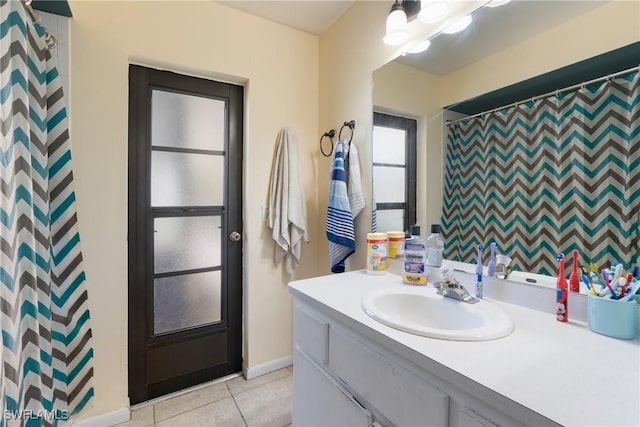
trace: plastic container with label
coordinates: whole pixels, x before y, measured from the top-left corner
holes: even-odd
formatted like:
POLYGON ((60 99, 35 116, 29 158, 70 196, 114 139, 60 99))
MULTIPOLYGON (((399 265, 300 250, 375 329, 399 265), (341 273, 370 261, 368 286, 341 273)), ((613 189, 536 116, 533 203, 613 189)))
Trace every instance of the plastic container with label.
POLYGON ((389 241, 388 246, 389 250, 388 255, 389 258, 395 259, 404 257, 405 233, 401 231, 395 231, 391 232, 386 232, 389 241))
POLYGON ((387 258, 388 239, 386 233, 367 233, 367 260, 366 273, 374 275, 381 275, 386 274, 388 261, 387 258))

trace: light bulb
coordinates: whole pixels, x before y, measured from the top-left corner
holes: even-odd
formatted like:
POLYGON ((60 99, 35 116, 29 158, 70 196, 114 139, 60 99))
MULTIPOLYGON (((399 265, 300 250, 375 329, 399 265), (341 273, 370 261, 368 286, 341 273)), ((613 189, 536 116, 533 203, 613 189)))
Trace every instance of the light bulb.
POLYGON ((408 40, 409 36, 407 29, 407 16, 401 4, 396 2, 393 6, 390 13, 387 18, 386 23, 386 33, 383 39, 384 43, 392 46, 401 44, 408 40))
POLYGON ((470 25, 472 21, 472 15, 467 15, 445 28, 442 32, 446 34, 453 34, 462 31, 470 25))
POLYGON ((434 23, 443 19, 449 12, 449 8, 446 3, 441 1, 421 0, 421 8, 417 18, 424 23, 434 23))
POLYGON ((412 54, 420 53, 425 51, 429 48, 431 43, 430 40, 426 39, 424 40, 415 42, 408 44, 407 48, 403 50, 403 54, 409 53, 412 54))

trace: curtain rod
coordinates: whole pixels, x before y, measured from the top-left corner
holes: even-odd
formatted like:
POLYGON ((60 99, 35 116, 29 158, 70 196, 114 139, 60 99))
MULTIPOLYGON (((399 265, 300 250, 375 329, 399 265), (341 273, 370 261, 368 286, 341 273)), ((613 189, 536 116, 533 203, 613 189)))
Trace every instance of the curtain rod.
POLYGON ((556 95, 560 92, 566 92, 581 88, 594 83, 605 80, 609 80, 618 76, 640 70, 640 65, 621 71, 604 76, 574 85, 552 91, 523 100, 518 101, 486 111, 481 112, 454 120, 447 120, 446 125, 454 124, 460 121, 476 117, 487 114, 524 103, 533 101, 556 94, 556 95))
POLYGON ((23 5, 33 21, 38 24, 42 26, 45 30, 45 40, 48 49, 54 49, 57 45, 57 41, 55 37, 50 34, 42 24, 40 15, 34 10, 31 4, 33 0, 21 0, 23 5))

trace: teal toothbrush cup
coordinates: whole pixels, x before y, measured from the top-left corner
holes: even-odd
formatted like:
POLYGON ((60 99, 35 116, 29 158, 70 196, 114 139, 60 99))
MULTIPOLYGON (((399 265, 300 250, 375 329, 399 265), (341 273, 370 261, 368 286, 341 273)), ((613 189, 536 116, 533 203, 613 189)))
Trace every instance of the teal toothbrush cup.
POLYGON ((602 297, 595 297, 589 294, 588 299, 588 325, 591 330, 599 334, 615 338, 631 340, 635 338, 636 334, 636 327, 637 323, 636 318, 638 309, 636 304, 633 300, 629 301, 620 301, 602 297))

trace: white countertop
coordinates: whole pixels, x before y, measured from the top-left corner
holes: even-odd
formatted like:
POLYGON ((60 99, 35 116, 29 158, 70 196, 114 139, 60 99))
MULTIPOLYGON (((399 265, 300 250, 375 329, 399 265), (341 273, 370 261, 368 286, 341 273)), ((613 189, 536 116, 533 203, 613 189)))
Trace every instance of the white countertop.
MULTIPOLYGON (((389 274, 381 276, 368 275, 363 271, 350 272, 291 282, 289 286, 290 293, 321 310, 334 310, 354 321, 350 324, 371 337, 372 330, 399 343, 395 350, 416 352, 560 424, 570 426, 640 426, 640 337, 630 341, 610 338, 591 332, 584 322, 572 321, 562 323, 555 321, 555 315, 485 298, 486 303, 497 305, 511 316, 516 328, 509 336, 496 340, 472 342, 450 341, 413 335, 386 326, 370 318, 361 308, 361 299, 369 293, 383 288, 411 286, 402 284, 400 276, 389 274)), ((430 286, 424 292, 436 292, 430 286)))

